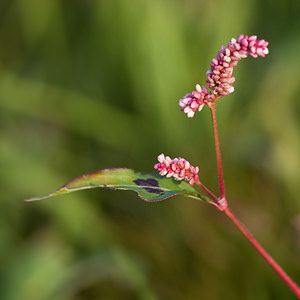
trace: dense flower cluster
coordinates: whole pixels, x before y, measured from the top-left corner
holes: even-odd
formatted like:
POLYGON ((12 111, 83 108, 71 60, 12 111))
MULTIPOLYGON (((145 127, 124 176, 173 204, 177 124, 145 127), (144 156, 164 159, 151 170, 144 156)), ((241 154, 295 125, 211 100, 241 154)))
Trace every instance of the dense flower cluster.
POLYGON ((165 154, 160 154, 158 157, 159 164, 155 164, 154 168, 158 170, 162 176, 166 175, 167 178, 172 177, 176 180, 184 180, 188 181, 190 185, 192 185, 197 181, 199 180, 198 173, 200 168, 191 166, 189 162, 183 158, 176 158, 172 159, 168 156, 163 155, 165 154))
POLYGON ((212 90, 210 93, 205 86, 196 85, 196 90, 180 99, 179 104, 181 106, 181 110, 187 113, 188 117, 193 117, 197 108, 199 111, 203 108, 204 104, 209 104, 214 102, 222 96, 228 95, 234 91, 233 84, 236 78, 232 76, 233 72, 233 69, 241 58, 244 58, 250 55, 255 58, 259 56, 264 57, 268 52, 268 42, 264 40, 257 40, 257 36, 253 35, 249 37, 241 34, 237 40, 233 38, 228 44, 228 47, 222 46, 216 57, 210 62, 211 69, 207 71, 207 79, 205 82, 208 88, 212 90))
POLYGON ((215 99, 215 95, 210 92, 209 93, 207 89, 205 86, 201 87, 198 83, 196 86, 196 91, 194 91, 184 96, 183 99, 180 99, 179 104, 184 112, 187 113, 188 117, 193 117, 194 115, 196 110, 201 111, 202 109, 206 103, 211 102, 215 99))

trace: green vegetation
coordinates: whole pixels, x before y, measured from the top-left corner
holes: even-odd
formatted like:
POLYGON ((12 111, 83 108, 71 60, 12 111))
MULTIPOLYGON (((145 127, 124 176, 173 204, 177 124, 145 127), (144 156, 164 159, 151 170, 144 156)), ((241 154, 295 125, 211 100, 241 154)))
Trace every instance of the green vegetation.
POLYGON ((0 181, 1 186, 0 235, 0 288, 1 300, 169 299, 250 300, 296 299, 294 295, 240 234, 217 210, 202 202, 177 196, 158 203, 143 202, 136 194, 95 189, 71 194, 35 203, 24 203, 23 198, 50 193, 68 180, 82 174, 107 168, 124 167, 151 172, 159 154, 163 151, 176 158, 181 155, 200 168, 200 180, 216 192, 216 165, 208 108, 190 120, 179 109, 178 101, 186 93, 194 89, 195 84, 204 82, 208 64, 223 44, 242 33, 255 34, 269 41, 270 54, 263 62, 249 58, 238 65, 234 74, 237 78, 234 93, 221 99, 218 105, 218 118, 228 202, 261 243, 280 263, 296 282, 300 283, 300 184, 300 84, 300 36, 299 1, 220 0, 206 1, 152 0, 74 1, 52 0, 1 0, 0 7, 0 181))

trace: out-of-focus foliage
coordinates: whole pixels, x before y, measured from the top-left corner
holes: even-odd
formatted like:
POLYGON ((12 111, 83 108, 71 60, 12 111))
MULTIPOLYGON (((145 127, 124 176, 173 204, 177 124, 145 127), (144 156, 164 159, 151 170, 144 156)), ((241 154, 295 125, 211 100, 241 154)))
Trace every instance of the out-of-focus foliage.
POLYGON ((110 167, 125 167, 152 172, 157 155, 163 152, 174 157, 182 156, 200 167, 200 179, 216 192, 217 181, 209 112, 207 108, 190 120, 179 110, 178 99, 193 89, 196 83, 203 83, 210 62, 222 45, 241 33, 254 34, 270 42, 270 54, 264 59, 247 59, 240 62, 235 71, 235 93, 219 101, 218 116, 228 197, 232 207, 253 233, 296 281, 300 283, 300 116, 300 31, 300 1, 258 0, 213 0, 209 1, 175 0, 97 0, 1 0, 0 5, 0 181, 1 186, 0 235, 0 292, 2 300, 165 299, 223 299, 295 299, 293 294, 221 213, 204 203, 179 196, 159 203, 145 203, 133 193, 92 190, 31 204, 22 202, 24 198, 49 193, 67 180, 81 174, 110 167))

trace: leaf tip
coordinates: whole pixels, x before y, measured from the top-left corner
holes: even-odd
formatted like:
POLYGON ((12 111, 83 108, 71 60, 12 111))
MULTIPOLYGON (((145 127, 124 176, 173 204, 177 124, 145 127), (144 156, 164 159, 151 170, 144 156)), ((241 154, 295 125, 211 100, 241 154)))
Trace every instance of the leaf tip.
POLYGON ((29 198, 24 200, 24 202, 32 202, 40 200, 47 198, 49 197, 47 196, 44 196, 40 197, 35 197, 29 198))

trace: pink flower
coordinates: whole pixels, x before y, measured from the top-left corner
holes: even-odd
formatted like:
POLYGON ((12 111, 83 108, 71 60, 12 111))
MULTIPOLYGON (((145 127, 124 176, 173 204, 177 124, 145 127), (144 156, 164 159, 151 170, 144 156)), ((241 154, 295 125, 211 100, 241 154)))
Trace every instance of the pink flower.
POLYGON ((160 154, 158 157, 159 164, 155 164, 154 168, 158 170, 159 171, 161 176, 172 177, 176 180, 184 180, 188 181, 190 185, 192 185, 197 181, 199 180, 198 173, 200 168, 191 166, 189 162, 183 158, 176 158, 172 159, 168 156, 163 155, 165 154, 160 154))
POLYGON ((265 57, 265 55, 269 53, 269 51, 267 47, 268 46, 268 42, 264 40, 257 40, 257 36, 253 35, 249 37, 242 34, 241 34, 237 40, 233 39, 228 43, 228 47, 231 52, 237 57, 241 56, 243 59, 243 57, 247 57, 247 53, 248 54, 255 58, 259 56, 264 57, 265 57))
POLYGON ((231 40, 228 44, 228 47, 222 46, 220 51, 219 51, 215 60, 214 58, 210 64, 211 68, 207 73, 207 78, 206 83, 208 88, 212 89, 217 98, 228 95, 234 91, 234 87, 232 85, 236 79, 232 75, 233 69, 237 64, 240 59, 246 58, 248 54, 255 58, 259 56, 265 57, 266 54, 268 54, 268 43, 264 40, 257 40, 257 36, 253 35, 249 37, 241 34, 237 40, 233 38, 231 40))
POLYGON ((196 86, 196 91, 193 91, 193 92, 186 95, 181 99, 179 101, 179 105, 181 106, 181 110, 187 113, 188 117, 193 117, 196 111, 196 110, 201 111, 205 104, 211 101, 211 97, 216 98, 210 93, 212 92, 208 92, 206 87, 205 86, 201 87, 198 83, 196 86))
POLYGON ((234 89, 232 86, 236 78, 232 76, 233 71, 233 67, 237 64, 237 60, 232 60, 232 56, 230 50, 223 45, 217 55, 217 58, 212 60, 210 64, 211 68, 207 73, 207 80, 205 81, 208 87, 213 90, 213 94, 219 97, 228 95, 234 91, 234 89))
POLYGON ((204 85, 202 88, 198 84, 196 87, 196 91, 186 95, 183 99, 180 99, 179 104, 181 106, 181 110, 187 113, 188 117, 193 117, 197 108, 200 112, 204 105, 216 102, 218 98, 228 95, 234 91, 233 83, 235 82, 235 77, 232 76, 234 67, 235 67, 240 59, 246 58, 248 54, 255 58, 259 56, 264 57, 269 53, 268 47, 268 42, 264 40, 257 40, 257 36, 253 35, 249 37, 241 34, 237 40, 233 38, 228 42, 228 47, 222 46, 220 51, 217 53, 217 57, 213 59, 210 65, 211 69, 207 71, 207 79, 205 82, 208 88, 212 90, 210 93, 204 85))

